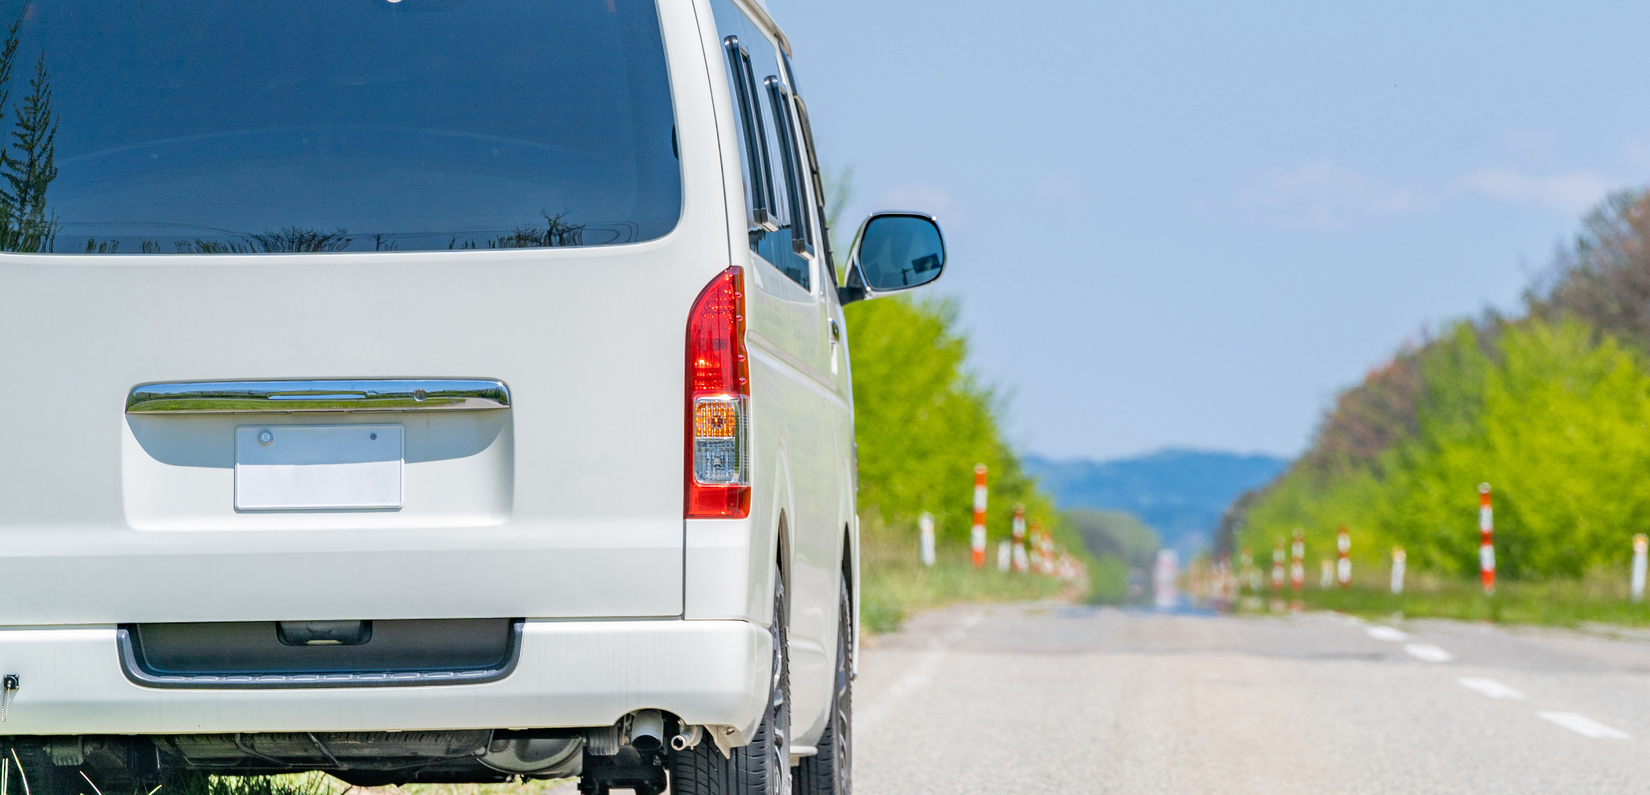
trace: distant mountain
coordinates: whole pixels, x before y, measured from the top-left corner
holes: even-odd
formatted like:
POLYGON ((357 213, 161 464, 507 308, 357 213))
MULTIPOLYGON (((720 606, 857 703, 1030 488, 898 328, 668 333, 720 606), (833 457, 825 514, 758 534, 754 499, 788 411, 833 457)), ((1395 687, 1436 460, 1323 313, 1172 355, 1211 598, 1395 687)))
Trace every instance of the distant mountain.
POLYGON ((1289 460, 1268 455, 1247 455, 1179 449, 1167 449, 1139 457, 1102 461, 1078 459, 1055 460, 1029 455, 1024 460, 1025 470, 1038 477, 1061 509, 1088 508, 1128 511, 1156 531, 1166 545, 1187 556, 1208 542, 1226 507, 1244 491, 1267 483, 1285 469, 1289 460))

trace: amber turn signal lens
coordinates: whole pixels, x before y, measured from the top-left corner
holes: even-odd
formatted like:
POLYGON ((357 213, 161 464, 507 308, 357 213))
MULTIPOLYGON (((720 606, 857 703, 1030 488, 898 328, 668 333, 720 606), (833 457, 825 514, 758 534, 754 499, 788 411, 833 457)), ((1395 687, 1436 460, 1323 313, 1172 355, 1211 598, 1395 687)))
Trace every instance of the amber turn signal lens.
POLYGON ((693 436, 697 438, 732 438, 737 434, 737 404, 732 401, 714 401, 702 400, 695 403, 694 410, 693 436))

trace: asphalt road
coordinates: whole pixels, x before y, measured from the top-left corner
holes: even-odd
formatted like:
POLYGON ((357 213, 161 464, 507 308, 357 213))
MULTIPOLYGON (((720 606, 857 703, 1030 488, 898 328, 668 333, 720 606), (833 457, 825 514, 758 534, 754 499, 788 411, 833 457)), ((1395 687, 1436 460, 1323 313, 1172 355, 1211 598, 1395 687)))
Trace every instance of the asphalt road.
POLYGON ((1067 607, 962 607, 916 617, 901 633, 878 637, 863 651, 856 696, 855 787, 859 795, 934 793, 1597 793, 1650 792, 1650 635, 1616 636, 1586 632, 1506 628, 1438 621, 1368 623, 1330 614, 1271 617, 1223 617, 1067 607))

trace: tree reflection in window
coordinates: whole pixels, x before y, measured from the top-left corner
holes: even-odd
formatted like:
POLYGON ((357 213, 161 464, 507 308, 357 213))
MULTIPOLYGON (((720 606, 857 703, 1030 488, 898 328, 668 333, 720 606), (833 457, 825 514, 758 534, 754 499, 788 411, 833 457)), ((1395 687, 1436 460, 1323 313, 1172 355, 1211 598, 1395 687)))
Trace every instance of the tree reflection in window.
POLYGON ((295 253, 344 251, 354 241, 344 229, 325 231, 289 226, 276 231, 250 234, 238 241, 220 241, 198 238, 191 240, 180 240, 176 242, 177 253, 221 254, 230 253, 295 253))
POLYGON ((9 138, 0 149, 0 250, 23 252, 52 251, 61 224, 56 213, 47 207, 47 190, 59 173, 54 161, 58 118, 52 109, 50 80, 43 53, 39 55, 22 104, 11 104, 11 78, 19 47, 19 32, 23 19, 22 15, 8 27, 4 45, 0 49, 0 119, 4 118, 8 105, 14 120, 9 138))

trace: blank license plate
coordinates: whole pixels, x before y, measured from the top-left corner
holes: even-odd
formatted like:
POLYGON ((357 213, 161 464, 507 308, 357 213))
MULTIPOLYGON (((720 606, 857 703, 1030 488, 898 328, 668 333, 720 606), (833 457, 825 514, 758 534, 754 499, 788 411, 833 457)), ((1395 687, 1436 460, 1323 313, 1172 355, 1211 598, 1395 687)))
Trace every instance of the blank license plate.
POLYGON ((269 426, 239 426, 236 431, 235 508, 242 511, 391 509, 403 507, 402 482, 404 428, 400 425, 354 425, 308 426, 275 425, 269 426))

